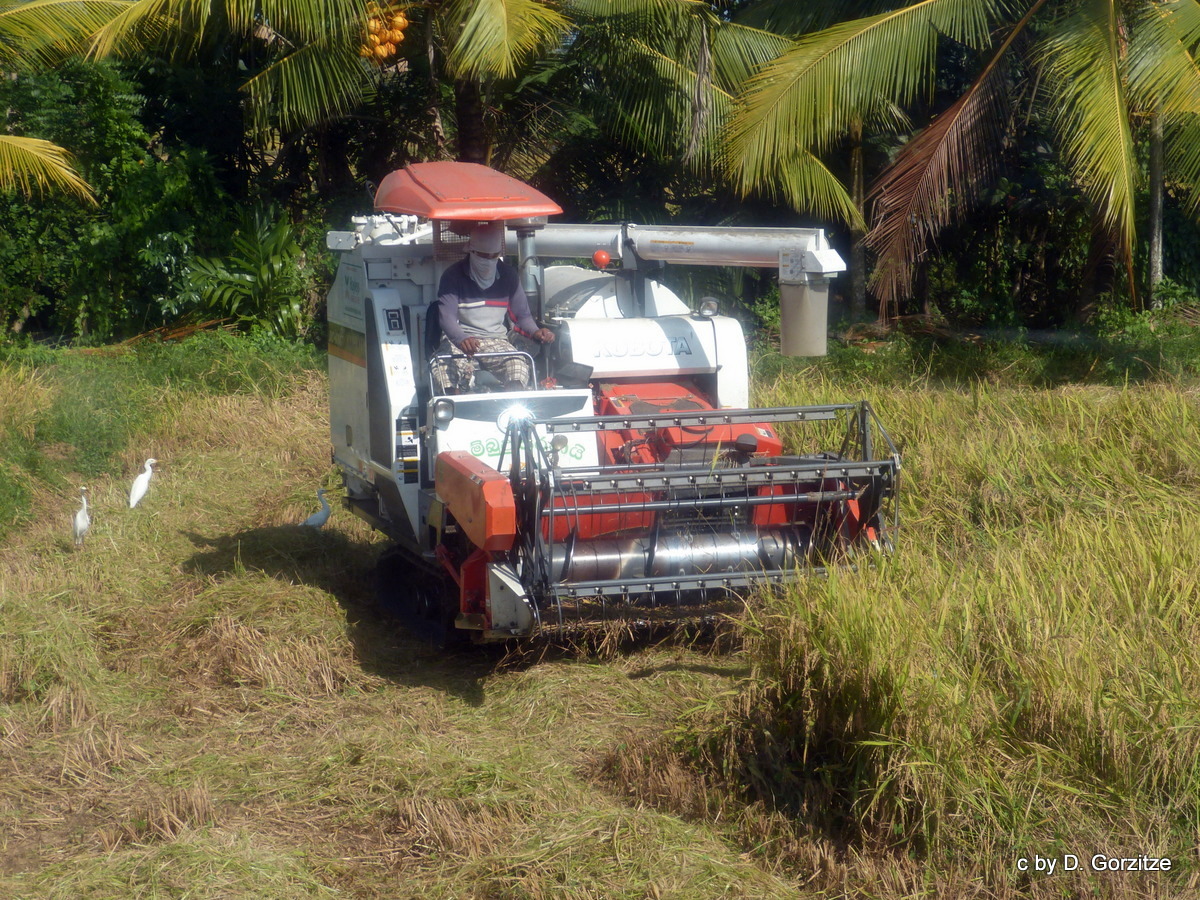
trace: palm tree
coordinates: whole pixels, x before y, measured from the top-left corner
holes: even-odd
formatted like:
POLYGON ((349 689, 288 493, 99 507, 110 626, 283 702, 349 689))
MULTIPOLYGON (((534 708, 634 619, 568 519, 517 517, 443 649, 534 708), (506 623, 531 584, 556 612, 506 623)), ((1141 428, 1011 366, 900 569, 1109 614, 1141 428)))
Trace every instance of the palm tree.
MULTIPOLYGON (((53 189, 64 190, 94 203, 94 197, 90 188, 74 167, 70 152, 50 142, 31 137, 0 133, 0 192, 19 191, 27 196, 53 189)), ((60 35, 56 28, 41 34, 30 34, 15 13, 17 7, 8 2, 0 2, 0 70, 19 67, 21 57, 40 52, 48 38, 51 43, 60 35)))
MULTIPOLYGON (((478 85, 487 79, 510 77, 524 60, 556 42, 566 30, 567 21, 559 11, 537 0, 427 0, 417 3, 377 3, 370 0, 229 0, 221 5, 199 0, 31 0, 11 6, 12 27, 40 38, 36 49, 40 60, 52 59, 54 52, 82 51, 92 56, 133 55, 155 45, 185 56, 216 34, 251 40, 258 48, 259 59, 243 86, 248 98, 253 130, 261 137, 310 126, 352 111, 372 89, 381 72, 380 60, 363 58, 371 20, 379 16, 380 6, 411 18, 404 44, 425 43, 413 36, 423 32, 431 44, 431 66, 455 85, 462 111, 460 156, 475 157, 479 152, 472 129, 477 130, 478 85)), ((389 56, 385 66, 395 66, 397 58, 389 56)))
MULTIPOLYGON (((890 114, 882 117, 885 121, 866 122, 859 120, 851 122, 845 144, 840 148, 846 155, 846 171, 842 174, 853 205, 851 215, 841 217, 849 224, 850 240, 848 266, 850 319, 856 322, 865 318, 867 290, 866 229, 865 191, 867 126, 873 131, 890 133, 909 124, 905 120, 897 118, 895 109, 890 114)), ((737 20, 743 24, 756 26, 795 39, 803 35, 825 30, 835 24, 883 11, 887 7, 886 0, 845 0, 837 4, 799 4, 786 0, 758 0, 739 12, 737 20)), ((806 193, 800 193, 791 200, 802 209, 810 209, 811 205, 806 193)), ((817 206, 829 208, 828 202, 817 206)))
POLYGON ((918 0, 907 6, 835 25, 802 38, 750 80, 728 136, 738 179, 745 188, 786 181, 799 154, 826 152, 859 121, 877 121, 893 105, 910 108, 933 95, 938 44, 947 38, 976 52, 980 70, 966 91, 907 144, 873 188, 874 218, 867 240, 879 256, 872 284, 885 307, 909 293, 915 267, 936 232, 963 213, 997 168, 1019 61, 1051 120, 1066 162, 1094 208, 1099 225, 1122 252, 1131 275, 1139 172, 1135 152, 1135 116, 1154 109, 1163 117, 1167 168, 1181 185, 1200 184, 1200 72, 1194 54, 1200 39, 1200 5, 1194 0, 1078 0, 1053 4, 1032 0, 1013 5, 999 0, 918 0))
MULTIPOLYGON (((33 0, 19 5, 27 32, 53 36, 51 48, 74 47, 95 55, 135 53, 156 42, 186 54, 215 32, 250 38, 262 52, 245 84, 254 130, 260 135, 278 135, 330 120, 353 110, 395 66, 428 71, 430 104, 429 127, 436 154, 442 153, 442 84, 451 93, 457 158, 486 163, 493 153, 488 114, 497 100, 545 83, 547 70, 570 65, 583 75, 567 94, 544 98, 542 111, 558 117, 582 94, 602 95, 607 102, 595 104, 608 130, 663 155, 683 147, 685 157, 697 167, 711 169, 718 136, 731 110, 738 83, 787 47, 787 41, 767 31, 737 26, 695 0, 564 0, 556 6, 539 0, 394 0, 390 7, 410 20, 398 58, 381 67, 361 58, 368 21, 376 14, 372 0, 230 0, 221 5, 199 0, 33 0)), ((807 194, 824 198, 832 212, 841 202, 816 157, 809 159, 807 194)))
MULTIPOLYGON (((792 46, 787 37, 771 29, 743 23, 723 9, 737 4, 699 4, 690 0, 570 0, 569 8, 575 29, 568 58, 580 62, 588 80, 582 93, 594 101, 589 108, 607 139, 615 139, 631 150, 674 163, 684 172, 707 179, 718 187, 728 186, 728 172, 720 140, 735 109, 739 89, 757 70, 792 46)), ((813 154, 800 154, 798 165, 784 181, 763 185, 770 197, 796 203, 803 198, 803 209, 828 217, 853 218, 857 214, 832 172, 813 154)))

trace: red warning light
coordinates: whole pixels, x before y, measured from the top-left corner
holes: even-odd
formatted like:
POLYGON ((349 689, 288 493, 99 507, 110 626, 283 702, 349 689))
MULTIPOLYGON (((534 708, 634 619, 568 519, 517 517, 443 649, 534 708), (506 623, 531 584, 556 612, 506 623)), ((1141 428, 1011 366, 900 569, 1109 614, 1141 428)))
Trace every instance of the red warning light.
POLYGON ((611 260, 610 254, 606 250, 600 249, 594 252, 592 256, 592 261, 598 268, 603 269, 608 265, 611 260))

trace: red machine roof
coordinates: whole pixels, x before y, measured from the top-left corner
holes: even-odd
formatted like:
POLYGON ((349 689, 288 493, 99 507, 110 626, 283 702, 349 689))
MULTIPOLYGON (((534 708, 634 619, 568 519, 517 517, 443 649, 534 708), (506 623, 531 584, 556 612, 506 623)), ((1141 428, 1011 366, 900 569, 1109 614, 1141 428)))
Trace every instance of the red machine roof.
POLYGON ((518 180, 483 165, 462 162, 440 161, 411 164, 386 176, 378 188, 375 198, 375 208, 387 212, 418 215, 426 218, 450 220, 497 220, 559 214, 562 209, 548 197, 518 180))

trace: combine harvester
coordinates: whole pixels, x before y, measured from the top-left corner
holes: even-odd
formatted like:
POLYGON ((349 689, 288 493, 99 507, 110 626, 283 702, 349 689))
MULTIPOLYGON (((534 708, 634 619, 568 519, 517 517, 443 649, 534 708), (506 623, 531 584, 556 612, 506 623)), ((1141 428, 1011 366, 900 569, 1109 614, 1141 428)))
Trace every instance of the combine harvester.
MULTIPOLYGON (((644 623, 707 617, 738 606, 756 586, 781 584, 865 550, 890 550, 895 525, 899 456, 867 402, 750 409, 746 339, 740 325, 707 297, 693 309, 654 277, 666 263, 776 267, 794 323, 797 294, 809 286, 820 304, 828 276, 844 267, 819 230, 545 224, 561 208, 520 181, 477 164, 437 162, 415 164, 385 177, 375 197, 376 215, 354 218, 354 231, 329 233, 328 246, 343 253, 328 303, 332 454, 344 475, 348 508, 396 541, 379 561, 379 604, 439 644, 457 635, 491 642, 615 620, 644 623), (444 269, 464 256, 468 231, 478 222, 504 220, 535 319, 556 334, 555 342, 525 351, 535 382, 515 392, 480 370, 469 393, 439 394, 437 286, 444 269), (544 261, 590 259, 595 267, 544 265, 544 261), (803 454, 785 456, 782 429, 803 454)), ((818 310, 819 334, 801 335, 805 355, 824 353, 824 313, 818 310)))

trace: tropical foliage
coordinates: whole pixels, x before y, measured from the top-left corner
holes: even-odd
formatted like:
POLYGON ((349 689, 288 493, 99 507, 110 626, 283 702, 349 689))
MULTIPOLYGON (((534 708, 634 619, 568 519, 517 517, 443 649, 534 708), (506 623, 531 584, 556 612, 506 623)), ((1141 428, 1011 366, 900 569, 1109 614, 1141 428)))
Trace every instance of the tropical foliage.
POLYGON ((140 122, 142 99, 114 67, 73 61, 57 71, 0 81, 0 107, 7 109, 9 122, 76 150, 83 175, 95 190, 96 204, 71 195, 48 194, 33 202, 20 194, 0 193, 0 322, 8 329, 23 329, 29 321, 49 330, 101 340, 119 332, 144 330, 162 323, 159 302, 177 291, 184 261, 192 252, 221 244, 227 204, 205 155, 187 148, 168 151, 156 143, 140 122))
POLYGON ((1165 117, 1174 183, 1192 187, 1200 177, 1200 155, 1192 138, 1199 126, 1200 71, 1193 55, 1200 36, 1200 7, 1192 0, 1127 2, 1088 0, 1057 4, 1034 0, 1013 5, 986 0, 920 0, 915 3, 835 25, 803 38, 752 78, 729 136, 737 173, 744 186, 787 182, 800 152, 828 150, 859 121, 876 122, 894 106, 927 108, 938 87, 938 52, 949 44, 964 48, 975 74, 964 90, 906 145, 874 187, 875 215, 868 241, 880 254, 874 282, 882 300, 893 301, 910 290, 914 267, 936 234, 966 211, 982 186, 994 180, 1014 132, 1034 110, 1048 122, 1073 178, 1090 200, 1097 224, 1132 266, 1141 168, 1135 146, 1139 121, 1150 113, 1165 117))
MULTIPOLYGON (((185 0, 129 4, 105 0, 37 0, 12 7, 10 31, 40 37, 27 51, 45 59, 66 51, 82 51, 91 56, 133 56, 166 49, 176 59, 212 53, 220 43, 242 42, 244 51, 239 58, 254 131, 262 139, 342 115, 356 107, 374 88, 381 73, 373 56, 363 56, 382 8, 371 0, 268 0, 264 3, 244 3, 233 0, 220 4, 185 0)), ((534 0, 507 0, 503 3, 470 0, 435 2, 387 5, 405 16, 404 54, 381 74, 407 69, 410 60, 428 55, 437 65, 439 74, 458 81, 512 77, 527 58, 562 38, 568 22, 556 9, 534 0)))
MULTIPOLYGON (((29 198, 51 190, 61 190, 88 200, 92 198, 91 189, 74 168, 72 157, 68 151, 46 140, 9 133, 0 133, 0 192, 18 191, 29 198)), ((0 3, 0 65, 7 68, 17 63, 22 55, 28 55, 40 45, 37 28, 31 33, 26 26, 14 21, 23 6, 5 1, 0 3)))
MULTIPOLYGON (((172 316, 226 311, 248 324, 304 332, 306 300, 275 319, 219 295, 214 283, 237 284, 255 227, 238 227, 234 209, 276 208, 296 224, 310 274, 322 268, 319 234, 367 208, 372 182, 410 161, 451 156, 488 163, 537 184, 559 198, 571 219, 780 224, 824 222, 858 278, 873 264, 875 292, 890 312, 924 311, 979 325, 1055 325, 1128 294, 1149 267, 1143 235, 1148 194, 1146 135, 1162 122, 1168 170, 1163 218, 1167 273, 1192 292, 1200 288, 1190 187, 1200 170, 1194 119, 1200 92, 1193 53, 1200 31, 1197 0, 1075 0, 1051 5, 1042 0, 920 0, 898 7, 871 0, 816 7, 779 0, 429 0, 420 3, 310 0, 125 2, 121 0, 0 0, 0 61, 14 74, 2 88, 9 113, 0 135, 0 197, 33 196, 53 185, 82 190, 86 178, 102 207, 89 212, 85 200, 44 195, 27 210, 10 209, 0 251, 0 309, 7 323, 99 337, 139 331, 172 316), (80 111, 106 104, 128 118, 122 146, 95 141, 90 127, 67 127, 72 101, 80 111), (124 79, 124 89, 66 102, 47 79, 79 80, 90 66, 124 79), (101 285, 84 277, 102 253, 110 261, 101 285), (39 243, 97 249, 58 255, 38 249, 39 243)), ((725 283, 710 286, 764 311, 765 282, 706 271, 725 283)))
POLYGON ((312 289, 311 268, 304 265, 303 251, 293 226, 275 210, 258 208, 244 216, 234 238, 231 252, 224 258, 193 257, 188 264, 184 287, 173 313, 189 308, 208 316, 231 319, 286 337, 302 337, 313 320, 309 295, 312 289))

